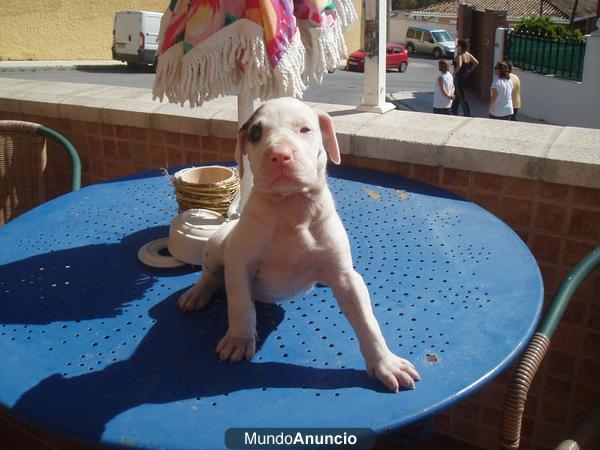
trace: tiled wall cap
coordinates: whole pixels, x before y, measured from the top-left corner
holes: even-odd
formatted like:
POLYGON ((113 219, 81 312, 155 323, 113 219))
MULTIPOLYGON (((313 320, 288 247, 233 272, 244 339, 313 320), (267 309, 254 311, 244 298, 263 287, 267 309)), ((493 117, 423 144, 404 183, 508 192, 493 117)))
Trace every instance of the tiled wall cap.
MULTIPOLYGON (((310 103, 333 116, 340 145, 343 154, 393 161, 465 170, 600 189, 600 130, 525 123, 515 123, 485 119, 441 116, 403 111, 392 111, 382 115, 358 112, 352 106, 310 103)), ((191 109, 187 106, 172 105, 152 101, 149 89, 5 79, 0 85, 0 111, 38 115, 58 118, 97 121, 110 124, 131 126, 223 138, 234 138, 238 127, 235 97, 225 97, 208 102, 201 108, 191 109)))

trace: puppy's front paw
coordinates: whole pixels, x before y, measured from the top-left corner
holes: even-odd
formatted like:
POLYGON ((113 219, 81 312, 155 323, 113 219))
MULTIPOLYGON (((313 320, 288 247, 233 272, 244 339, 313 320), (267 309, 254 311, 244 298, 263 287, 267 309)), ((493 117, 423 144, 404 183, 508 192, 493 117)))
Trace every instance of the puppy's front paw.
POLYGON ((408 361, 397 356, 390 352, 389 354, 371 364, 367 364, 367 369, 370 376, 375 377, 391 390, 397 392, 399 388, 410 389, 415 389, 415 381, 420 380, 420 376, 412 364, 408 361))
POLYGON ((178 301, 178 304, 181 310, 186 311, 198 310, 203 308, 207 305, 210 300, 210 296, 203 293, 198 284, 196 284, 182 294, 178 301))
POLYGON ((246 336, 235 336, 229 329, 226 335, 218 342, 215 352, 219 354, 220 361, 225 361, 229 360, 232 362, 238 362, 243 358, 250 359, 255 354, 256 342, 256 338, 253 333, 250 337, 246 336))

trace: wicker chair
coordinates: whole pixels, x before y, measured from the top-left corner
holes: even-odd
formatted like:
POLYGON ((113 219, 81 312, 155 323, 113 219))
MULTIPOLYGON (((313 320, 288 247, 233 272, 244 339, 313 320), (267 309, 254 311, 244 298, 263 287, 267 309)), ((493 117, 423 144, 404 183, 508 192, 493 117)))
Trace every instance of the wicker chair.
POLYGON ((17 121, 0 120, 0 227, 12 219, 45 201, 46 197, 46 165, 47 161, 46 138, 50 138, 55 141, 70 154, 72 162, 72 172, 71 189, 76 190, 80 188, 81 182, 81 166, 79 156, 76 150, 68 140, 57 132, 36 123, 17 121))
MULTIPOLYGON (((512 376, 504 402, 500 445, 501 449, 517 450, 520 446, 520 440, 522 420, 529 389, 547 351, 550 345, 550 341, 573 294, 581 284, 594 270, 600 266, 600 246, 581 260, 571 271, 560 287, 548 309, 543 320, 523 354, 512 376)), ((600 449, 600 432, 600 409, 597 405, 590 413, 589 417, 558 447, 562 450, 600 449)))

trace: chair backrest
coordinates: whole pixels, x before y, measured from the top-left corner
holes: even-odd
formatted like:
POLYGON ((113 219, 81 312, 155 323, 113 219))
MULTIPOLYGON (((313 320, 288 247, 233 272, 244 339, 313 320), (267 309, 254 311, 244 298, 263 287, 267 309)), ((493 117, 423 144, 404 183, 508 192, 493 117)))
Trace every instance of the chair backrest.
MULTIPOLYGON (((520 446, 520 440, 524 410, 530 388, 534 378, 550 345, 551 339, 574 293, 587 277, 593 272, 600 267, 600 247, 597 247, 586 256, 572 269, 559 288, 547 310, 543 319, 523 353, 510 381, 504 403, 502 419, 500 449, 518 450, 520 446)), ((600 440, 600 433, 592 433, 582 432, 580 437, 600 440)), ((600 407, 591 422, 600 420, 600 407)), ((580 447, 568 447, 574 450, 580 447)), ((600 448, 596 446, 583 448, 600 448)))
POLYGON ((70 154, 73 163, 72 190, 79 189, 81 181, 81 169, 79 157, 73 146, 61 135, 52 130, 35 123, 19 121, 11 121, 1 120, 0 125, 0 227, 12 219, 45 201, 46 197, 46 168, 47 164, 46 137, 50 137, 56 141, 70 154))

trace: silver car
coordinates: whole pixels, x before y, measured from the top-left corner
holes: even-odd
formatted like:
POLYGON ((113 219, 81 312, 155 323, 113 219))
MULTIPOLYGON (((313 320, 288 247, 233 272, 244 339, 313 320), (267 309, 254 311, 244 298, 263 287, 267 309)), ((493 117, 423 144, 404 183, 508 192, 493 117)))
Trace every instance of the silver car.
POLYGON ((437 58, 443 57, 453 59, 455 54, 455 45, 454 38, 444 29, 440 29, 428 26, 411 26, 407 28, 406 37, 406 47, 409 53, 416 52, 430 54, 437 58))

